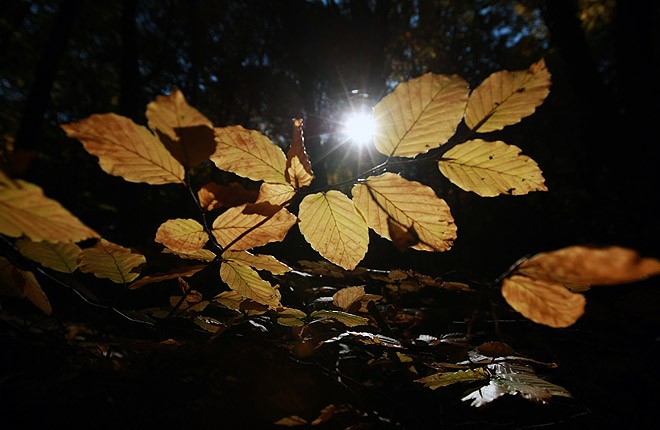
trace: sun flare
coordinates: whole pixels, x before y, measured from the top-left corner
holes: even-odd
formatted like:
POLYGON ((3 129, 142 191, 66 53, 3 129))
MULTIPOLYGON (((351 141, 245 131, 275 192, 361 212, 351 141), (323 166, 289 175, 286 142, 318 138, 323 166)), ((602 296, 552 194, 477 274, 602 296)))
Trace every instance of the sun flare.
POLYGON ((343 122, 343 132, 347 139, 355 143, 363 144, 373 139, 376 127, 374 119, 370 114, 363 112, 354 112, 347 115, 343 122))

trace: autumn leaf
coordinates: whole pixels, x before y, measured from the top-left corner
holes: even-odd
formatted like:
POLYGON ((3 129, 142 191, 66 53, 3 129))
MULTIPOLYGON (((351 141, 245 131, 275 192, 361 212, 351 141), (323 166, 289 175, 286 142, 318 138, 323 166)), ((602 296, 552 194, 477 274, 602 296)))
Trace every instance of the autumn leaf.
POLYGON ((540 60, 527 70, 510 72, 504 71, 495 72, 488 77, 470 94, 465 114, 465 123, 472 130, 484 133, 499 130, 506 126, 518 123, 523 118, 533 114, 536 108, 541 105, 549 93, 551 82, 551 77, 546 67, 544 60, 540 60))
POLYGON ((287 210, 271 204, 264 202, 262 203, 246 204, 229 209, 216 218, 212 226, 212 232, 221 246, 230 248, 234 250, 246 250, 273 242, 282 241, 290 229, 296 222, 296 217, 287 210))
POLYGON ((401 228, 414 233, 419 240, 412 248, 427 251, 445 251, 450 249, 456 237, 457 229, 449 208, 445 201, 437 197, 434 191, 429 187, 414 181, 409 181, 393 173, 385 173, 379 176, 370 177, 354 186, 352 190, 353 199, 358 210, 362 213, 368 224, 375 232, 386 239, 391 240, 390 231, 390 218, 401 228))
POLYGON ((160 225, 156 233, 155 241, 163 245, 174 252, 184 253, 188 253, 202 249, 209 239, 208 234, 204 231, 204 227, 196 221, 191 219, 170 219, 160 225))
POLYGON ((45 267, 61 272, 71 274, 78 268, 78 258, 81 252, 81 248, 74 243, 60 242, 49 242, 45 241, 35 242, 24 239, 16 241, 16 245, 20 253, 26 257, 41 264, 45 267))
POLYGON ((315 319, 329 319, 334 320, 343 324, 348 327, 352 327, 364 325, 368 325, 369 320, 367 318, 351 314, 347 312, 331 310, 318 310, 311 313, 310 316, 315 319))
POLYGON ((367 252, 369 239, 367 225, 362 217, 357 211, 352 201, 344 194, 334 189, 325 193, 317 193, 306 196, 300 204, 298 216, 300 220, 299 227, 301 232, 308 243, 325 258, 343 268, 349 270, 354 269, 367 252))
POLYGON ((289 184, 276 184, 264 182, 260 187, 257 200, 258 203, 265 202, 269 203, 272 205, 282 206, 287 204, 296 194, 296 190, 289 184))
POLYGON ((634 250, 616 246, 599 247, 571 246, 550 252, 540 253, 523 262, 517 269, 516 273, 545 281, 561 283, 570 288, 578 286, 583 287, 595 285, 614 285, 635 282, 660 274, 660 261, 654 258, 642 257, 634 250))
POLYGON ((448 76, 428 73, 420 77, 398 85, 393 92, 385 97, 374 106, 373 117, 376 123, 375 144, 377 150, 387 156, 413 157, 426 152, 443 144, 456 132, 457 127, 463 116, 469 92, 468 84, 464 79, 456 75, 448 76))
POLYGON ((220 293, 213 298, 213 301, 221 304, 227 308, 242 312, 249 316, 260 315, 264 314, 269 310, 269 306, 258 303, 244 297, 236 291, 231 290, 229 291, 224 291, 220 293))
POLYGON ((176 279, 190 277, 207 267, 206 265, 198 265, 194 266, 190 266, 181 268, 178 268, 166 273, 157 274, 145 276, 133 282, 129 285, 129 289, 138 289, 150 284, 176 279))
POLYGON ((187 168, 195 166, 208 159, 215 149, 215 145, 212 122, 197 110, 189 105, 181 91, 177 88, 169 95, 157 96, 155 101, 151 102, 147 105, 146 115, 149 128, 158 134, 163 143, 174 157, 187 168))
POLYGON ((146 261, 144 256, 130 249, 122 247, 104 239, 100 239, 94 246, 83 250, 80 255, 79 262, 79 270, 84 273, 90 273, 99 278, 105 278, 117 283, 121 283, 126 284, 136 279, 139 275, 139 266, 143 265, 146 261))
POLYGON ((306 313, 297 309, 291 308, 284 308, 282 309, 278 309, 277 314, 277 323, 284 326, 293 327, 302 327, 305 323, 303 320, 307 317, 306 313))
POLYGON ((333 296, 333 304, 339 308, 344 310, 348 310, 355 303, 359 303, 361 299, 365 296, 365 291, 363 286, 351 286, 343 288, 336 292, 333 296))
POLYGON ((483 197, 489 197, 501 194, 520 195, 526 194, 532 191, 547 191, 541 171, 535 161, 528 157, 521 154, 520 148, 500 141, 490 142, 479 139, 475 139, 456 146, 445 153, 439 164, 440 171, 453 183, 465 191, 471 191, 483 197))
POLYGON ((9 185, 0 185, 0 233, 15 238, 24 235, 33 241, 68 242, 77 242, 86 239, 100 237, 97 233, 85 225, 56 201, 45 196, 41 188, 31 183, 21 180, 15 180, 9 185))
POLYGON ((271 308, 276 308, 280 305, 279 294, 275 288, 268 282, 259 277, 258 273, 254 269, 234 261, 226 261, 221 264, 220 273, 221 279, 233 290, 245 298, 247 298, 271 308))
POLYGON ((154 185, 172 183, 182 183, 184 179, 184 168, 170 153, 159 139, 146 128, 138 125, 128 118, 111 113, 109 114, 96 114, 77 122, 61 125, 67 136, 81 141, 86 151, 99 158, 100 167, 108 174, 119 176, 130 182, 142 182, 154 185))
POLYGON ((424 386, 433 390, 443 387, 458 383, 472 382, 481 380, 488 379, 488 373, 482 368, 462 370, 452 372, 443 372, 434 374, 415 380, 415 382, 424 384, 424 386))
POLYGON ((286 158, 282 150, 265 136, 258 131, 245 129, 241 125, 214 129, 216 145, 216 151, 209 157, 219 169, 235 173, 240 176, 257 181, 263 181, 275 183, 288 183, 285 176, 286 164, 286 158))
POLYGON ((52 315, 52 307, 46 295, 42 289, 38 281, 32 272, 19 269, 12 264, 9 260, 4 257, 0 256, 0 295, 11 296, 21 298, 26 298, 47 315, 52 315))
POLYGON ((220 185, 214 182, 210 182, 202 186, 198 191, 198 197, 200 206, 208 211, 222 207, 232 207, 241 205, 247 203, 254 203, 259 193, 255 190, 250 190, 235 182, 232 182, 226 185, 220 185))
POLYGON ((501 292, 508 304, 515 310, 534 322, 556 328, 568 327, 573 324, 583 315, 586 301, 583 295, 571 292, 566 287, 559 283, 541 280, 519 275, 514 275, 504 279, 501 292))
POLYGON ((174 254, 181 258, 191 260, 197 260, 202 261, 211 262, 215 259, 217 255, 212 251, 207 249, 199 249, 192 251, 187 251, 183 252, 177 251, 173 251, 167 248, 163 249, 163 253, 167 254, 169 253, 174 254))
POLYGON ((287 182, 297 189, 311 184, 314 177, 309 159, 305 150, 303 134, 303 119, 293 119, 293 140, 287 154, 286 165, 286 170, 285 174, 287 182))
POLYGON ((246 251, 233 251, 230 250, 223 252, 222 257, 224 261, 233 261, 253 268, 257 270, 265 270, 276 275, 281 275, 291 270, 287 265, 279 261, 275 257, 268 255, 258 255, 252 254, 246 251))

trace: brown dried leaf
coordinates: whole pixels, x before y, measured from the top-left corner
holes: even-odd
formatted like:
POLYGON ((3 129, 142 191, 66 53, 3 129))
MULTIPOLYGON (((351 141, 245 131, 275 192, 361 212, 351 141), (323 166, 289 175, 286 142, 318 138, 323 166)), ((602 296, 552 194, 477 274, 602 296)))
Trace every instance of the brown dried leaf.
POLYGON ((314 177, 310 162, 305 149, 303 133, 303 119, 293 119, 293 140, 287 154, 286 169, 285 175, 287 180, 296 190, 311 184, 314 177))
POLYGON ((352 286, 343 288, 336 292, 333 296, 333 304, 338 307, 344 310, 348 310, 355 303, 359 303, 362 298, 365 294, 364 286, 352 286))
POLYGON ((199 265, 193 266, 175 269, 169 272, 165 273, 146 276, 130 284, 128 289, 137 289, 149 284, 180 278, 190 277, 206 267, 206 265, 199 265))

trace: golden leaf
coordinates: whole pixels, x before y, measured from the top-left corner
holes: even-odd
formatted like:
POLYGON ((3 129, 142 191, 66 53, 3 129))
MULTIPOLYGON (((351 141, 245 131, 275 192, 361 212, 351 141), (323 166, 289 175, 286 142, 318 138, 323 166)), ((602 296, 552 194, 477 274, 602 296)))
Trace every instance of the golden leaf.
POLYGON ((265 313, 269 310, 269 307, 244 297, 236 291, 231 290, 222 292, 213 298, 213 301, 221 304, 227 308, 242 312, 248 316, 261 315, 265 313))
POLYGON ((368 325, 370 319, 363 317, 359 316, 349 313, 341 311, 329 310, 319 310, 311 312, 310 317, 317 319, 329 319, 334 320, 343 324, 349 327, 353 327, 365 325, 368 325))
POLYGON ((417 182, 407 180, 394 173, 385 173, 379 176, 370 177, 353 187, 352 191, 353 199, 358 210, 362 213, 368 224, 375 232, 386 239, 391 240, 390 231, 391 218, 400 228, 416 234, 419 242, 413 245, 413 249, 428 251, 445 251, 450 249, 456 237, 457 229, 449 208, 445 201, 437 197, 434 191, 429 187, 417 182))
POLYGON ((202 249, 209 239, 208 234, 204 231, 204 227, 196 221, 191 219, 170 219, 160 225, 156 233, 155 241, 163 245, 174 252, 183 253, 188 253, 202 249))
POLYGON ((173 251, 167 248, 163 249, 163 253, 169 253, 174 254, 181 258, 185 259, 189 259, 202 261, 211 262, 216 258, 216 254, 208 249, 200 249, 192 251, 181 252, 177 251, 173 251))
POLYGON ((277 183, 288 183, 285 177, 286 159, 282 150, 265 136, 258 131, 246 129, 239 125, 214 129, 216 145, 216 149, 210 158, 219 169, 235 173, 240 176, 257 181, 262 181, 277 183))
POLYGON ((258 192, 254 190, 250 190, 237 183, 233 182, 226 185, 220 185, 216 183, 210 182, 199 189, 198 195, 200 206, 209 211, 221 207, 232 207, 241 205, 247 203, 254 203, 258 197, 258 192))
POLYGON ((304 186, 310 185, 314 177, 309 159, 305 150, 303 132, 303 123, 302 119, 293 119, 293 127, 294 127, 292 143, 287 153, 286 168, 285 176, 289 184, 298 189, 304 186))
POLYGON ((365 291, 363 286, 351 286, 343 288, 336 292, 333 296, 333 304, 338 307, 344 310, 348 310, 355 302, 359 303, 361 299, 365 296, 365 291))
POLYGON ((52 242, 76 242, 91 238, 100 237, 97 233, 85 225, 56 201, 46 197, 40 187, 22 180, 15 180, 8 186, 0 186, 0 233, 13 237, 19 237, 23 235, 34 241, 48 240, 52 242))
POLYGON ((246 250, 273 242, 282 241, 290 229, 296 222, 296 217, 287 210, 266 202, 262 203, 248 204, 228 209, 213 222, 213 228, 212 232, 221 246, 230 248, 234 250, 246 250))
POLYGON ((284 206, 296 195, 296 191, 290 184, 276 184, 264 182, 261 185, 258 196, 257 202, 267 202, 273 205, 284 206))
POLYGON ((578 286, 611 285, 630 283, 660 274, 660 261, 654 258, 642 257, 634 250, 616 246, 601 247, 571 246, 554 251, 537 254, 524 262, 517 268, 516 273, 542 280, 561 283, 570 288, 578 286))
POLYGON ((221 279, 234 291, 244 297, 272 308, 276 308, 280 306, 279 293, 270 283, 262 279, 254 269, 236 262, 230 261, 226 261, 221 264, 220 273, 221 279))
POLYGON ((184 168, 170 153, 159 139, 146 128, 138 125, 128 118, 111 113, 109 114, 96 114, 80 121, 61 126, 69 137, 79 140, 87 152, 98 157, 100 166, 106 173, 120 177, 130 182, 142 182, 154 185, 170 183, 182 183, 184 178, 184 168))
POLYGON ((167 273, 157 274, 142 277, 129 285, 129 289, 137 289, 150 284, 170 280, 188 277, 192 276, 207 266, 205 265, 195 265, 197 266, 192 266, 175 269, 167 273))
POLYGON ((126 284, 136 279, 139 275, 139 267, 147 261, 144 256, 130 249, 122 247, 118 245, 101 238, 93 247, 87 248, 82 251, 79 260, 79 271, 86 273, 90 273, 99 278, 105 278, 117 283, 121 283, 126 284))
POLYGON ((0 294, 22 298, 26 298, 47 315, 51 315, 52 308, 48 299, 36 278, 32 272, 19 269, 12 264, 5 258, 0 255, 0 294))
POLYGON ((253 268, 257 270, 265 270, 276 275, 281 275, 291 270, 287 265, 279 261, 275 257, 268 255, 258 255, 252 254, 246 251, 233 251, 230 250, 223 252, 222 257, 224 261, 233 261, 253 268))
POLYGON ((439 164, 440 171, 453 183, 465 191, 471 191, 483 197, 492 197, 500 194, 523 195, 533 191, 547 191, 541 171, 536 162, 527 156, 521 154, 520 148, 500 141, 490 142, 479 139, 475 139, 458 145, 446 152, 439 164))
POLYGON ((551 82, 551 76, 546 67, 544 60, 542 59, 527 70, 510 72, 504 71, 495 72, 484 80, 470 95, 465 114, 465 123, 472 130, 484 133, 499 130, 506 126, 518 123, 523 118, 533 114, 536 108, 541 105, 549 93, 551 82))
POLYGON ((583 315, 586 301, 583 295, 571 292, 566 287, 559 283, 535 279, 519 275, 514 275, 504 279, 501 292, 508 304, 515 310, 534 322, 557 328, 567 327, 573 324, 579 317, 583 315))
POLYGON ((307 242, 325 258, 343 268, 349 270, 353 270, 366 254, 368 248, 369 238, 367 225, 362 217, 357 211, 352 201, 344 194, 334 189, 325 193, 318 193, 306 196, 299 205, 300 230, 307 242))
POLYGON ((456 75, 448 76, 428 73, 420 77, 398 85, 393 92, 385 97, 374 107, 373 116, 376 123, 375 142, 376 150, 388 156, 413 157, 426 152, 443 144, 456 132, 457 127, 463 116, 469 92, 468 84, 464 79, 456 75))
POLYGON ((41 264, 45 267, 64 273, 72 273, 77 269, 78 263, 78 258, 81 252, 80 247, 73 243, 61 242, 49 242, 45 241, 35 242, 24 239, 16 241, 17 248, 22 255, 41 264))

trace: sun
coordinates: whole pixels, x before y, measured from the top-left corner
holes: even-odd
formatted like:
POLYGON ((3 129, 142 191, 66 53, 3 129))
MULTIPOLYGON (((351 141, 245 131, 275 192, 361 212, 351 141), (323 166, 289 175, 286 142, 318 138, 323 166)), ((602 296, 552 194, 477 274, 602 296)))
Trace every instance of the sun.
POLYGON ((343 123, 343 133, 349 141, 362 145, 372 140, 375 132, 376 126, 375 122, 372 116, 365 112, 352 112, 344 117, 343 123))

